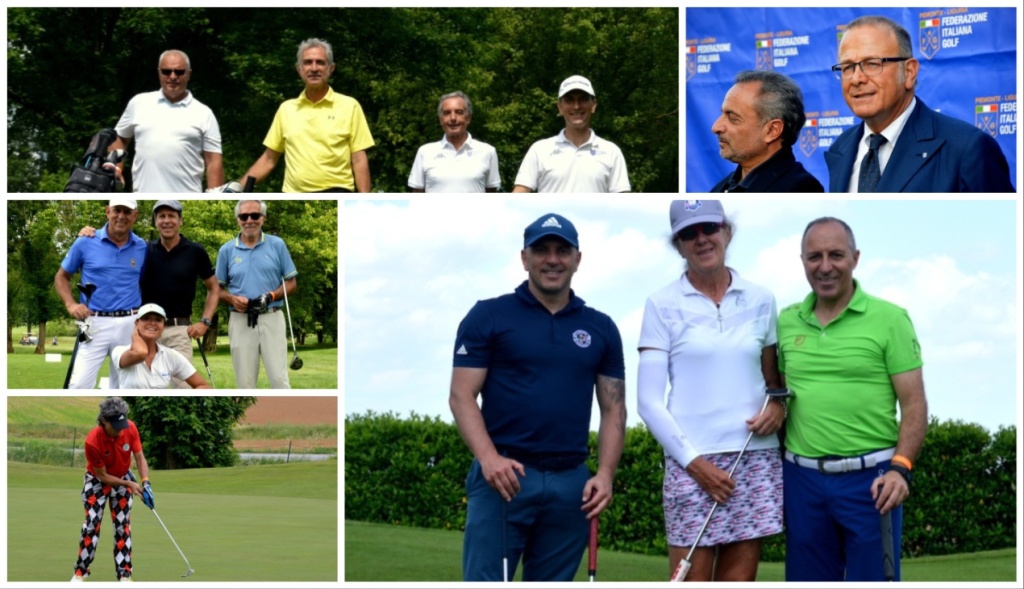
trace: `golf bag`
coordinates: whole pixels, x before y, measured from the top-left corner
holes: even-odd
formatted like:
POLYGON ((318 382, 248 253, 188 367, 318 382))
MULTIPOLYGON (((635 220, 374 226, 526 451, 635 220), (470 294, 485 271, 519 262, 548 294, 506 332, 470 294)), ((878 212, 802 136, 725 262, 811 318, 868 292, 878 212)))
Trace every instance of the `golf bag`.
POLYGON ((115 166, 124 157, 124 153, 121 149, 107 154, 109 147, 118 137, 114 129, 103 129, 93 136, 83 157, 82 164, 74 166, 64 190, 65 193, 111 193, 116 191, 117 185, 115 174, 115 166))

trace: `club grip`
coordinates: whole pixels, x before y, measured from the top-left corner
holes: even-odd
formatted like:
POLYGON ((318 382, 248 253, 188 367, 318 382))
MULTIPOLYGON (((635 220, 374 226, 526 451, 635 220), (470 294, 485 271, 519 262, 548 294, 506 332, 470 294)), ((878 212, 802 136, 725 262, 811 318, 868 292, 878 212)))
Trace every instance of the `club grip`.
POLYGON ((599 528, 598 517, 594 516, 590 521, 589 546, 589 556, 588 573, 592 581, 596 576, 598 544, 598 534, 599 528))
POLYGON ((243 189, 243 192, 248 193, 252 193, 254 190, 256 178, 252 176, 247 176, 245 182, 243 189))
POLYGON ((891 510, 881 515, 881 535, 883 558, 883 568, 884 576, 886 581, 894 581, 895 577, 894 564, 894 544, 892 524, 892 513, 891 510))

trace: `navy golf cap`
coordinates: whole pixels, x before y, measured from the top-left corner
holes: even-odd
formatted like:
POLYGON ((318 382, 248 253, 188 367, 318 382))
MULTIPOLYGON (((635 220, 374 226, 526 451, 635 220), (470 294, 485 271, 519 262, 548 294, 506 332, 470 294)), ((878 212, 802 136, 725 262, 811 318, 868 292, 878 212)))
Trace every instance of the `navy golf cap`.
POLYGON ((114 430, 119 432, 124 430, 124 429, 128 428, 128 421, 126 415, 122 413, 115 415, 107 416, 106 419, 110 424, 114 430))
POLYGON ((563 216, 554 213, 550 213, 542 216, 528 226, 524 233, 524 248, 529 247, 542 238, 548 236, 557 236, 579 250, 577 231, 573 224, 563 216))

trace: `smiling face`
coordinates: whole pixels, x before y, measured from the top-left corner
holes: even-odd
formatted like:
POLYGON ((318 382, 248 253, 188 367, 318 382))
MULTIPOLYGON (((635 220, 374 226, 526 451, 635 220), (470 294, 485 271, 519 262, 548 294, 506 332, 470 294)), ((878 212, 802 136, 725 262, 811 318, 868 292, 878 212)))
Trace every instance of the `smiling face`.
MULTIPOLYGON (((883 131, 908 107, 914 96, 914 87, 919 67, 918 60, 911 58, 902 62, 885 62, 881 72, 873 76, 866 76, 860 66, 854 68, 853 76, 842 80, 844 99, 852 111, 865 122, 870 129, 876 133, 883 131)), ((858 63, 866 59, 900 57, 899 45, 895 34, 884 26, 864 25, 846 30, 839 47, 839 60, 841 64, 858 63)))
POLYGON ((108 235, 113 239, 119 242, 127 238, 130 231, 131 231, 138 216, 138 211, 120 205, 111 207, 109 205, 105 208, 108 221, 108 235))
POLYGON ((581 131, 589 129, 592 116, 596 110, 597 102, 595 98, 581 90, 574 90, 561 97, 558 101, 558 110, 565 120, 567 128, 581 131))
POLYGON ((161 207, 154 215, 154 223, 159 232, 162 239, 171 240, 179 234, 182 221, 180 214, 175 210, 165 207, 161 207))
POLYGON ((468 127, 473 116, 469 113, 464 99, 460 97, 453 97, 445 100, 441 106, 441 113, 439 117, 440 123, 445 133, 447 140, 451 143, 455 143, 464 139, 468 132, 468 127))
POLYGON ((673 241, 679 253, 686 261, 687 271, 710 275, 725 267, 726 251, 731 240, 731 229, 729 225, 723 225, 722 229, 708 236, 702 231, 698 231, 695 239, 685 241, 676 236, 673 241))
POLYGON ((542 238, 520 252, 524 268, 528 272, 530 289, 537 295, 552 297, 567 296, 573 275, 577 270, 582 257, 580 251, 559 237, 550 236, 542 238))
POLYGON ((140 335, 144 340, 151 341, 156 341, 162 334, 165 328, 165 321, 163 317, 156 313, 147 313, 136 320, 136 327, 140 335))
POLYGON ((251 242, 258 240, 262 230, 262 226, 266 218, 262 216, 260 203, 256 201, 247 201, 240 204, 239 209, 239 216, 237 219, 243 238, 251 242), (259 219, 253 219, 252 214, 259 215, 259 219))
POLYGON ((170 102, 178 102, 187 95, 187 87, 191 73, 186 60, 180 53, 170 52, 161 59, 158 71, 162 92, 170 102), (164 70, 171 70, 169 75, 164 75, 164 70), (179 76, 178 72, 184 72, 179 76))
POLYGON ((804 237, 801 256, 808 282, 819 300, 831 306, 844 306, 852 297, 854 291, 853 272, 859 260, 859 251, 852 249, 849 237, 842 225, 833 221, 829 221, 812 226, 804 237))
POLYGON ((336 67, 332 64, 328 64, 327 55, 325 48, 318 46, 313 46, 303 51, 300 62, 297 66, 297 70, 307 90, 318 90, 323 88, 327 85, 329 77, 333 72, 336 67))

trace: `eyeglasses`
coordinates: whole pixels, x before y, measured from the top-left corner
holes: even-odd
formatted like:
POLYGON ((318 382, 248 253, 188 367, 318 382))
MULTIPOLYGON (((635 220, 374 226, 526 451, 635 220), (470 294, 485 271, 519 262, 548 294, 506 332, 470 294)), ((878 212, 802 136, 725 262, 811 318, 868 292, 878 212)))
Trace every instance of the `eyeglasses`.
POLYGON ((257 221, 263 217, 262 213, 242 213, 238 215, 238 219, 243 222, 247 221, 251 218, 252 220, 257 221))
POLYGON ((709 236, 719 232, 723 228, 723 223, 705 222, 689 226, 679 231, 675 236, 681 241, 690 241, 697 238, 698 231, 704 235, 709 236))
POLYGON ((184 69, 170 69, 160 68, 160 72, 163 76, 168 77, 170 76, 172 72, 177 76, 180 77, 184 76, 188 70, 184 69))
POLYGON ((872 58, 853 63, 843 63, 834 65, 830 68, 838 80, 848 80, 854 76, 857 66, 860 66, 862 72, 867 76, 875 76, 882 72, 885 63, 894 62, 900 62, 912 59, 911 57, 889 57, 885 58, 872 58))

